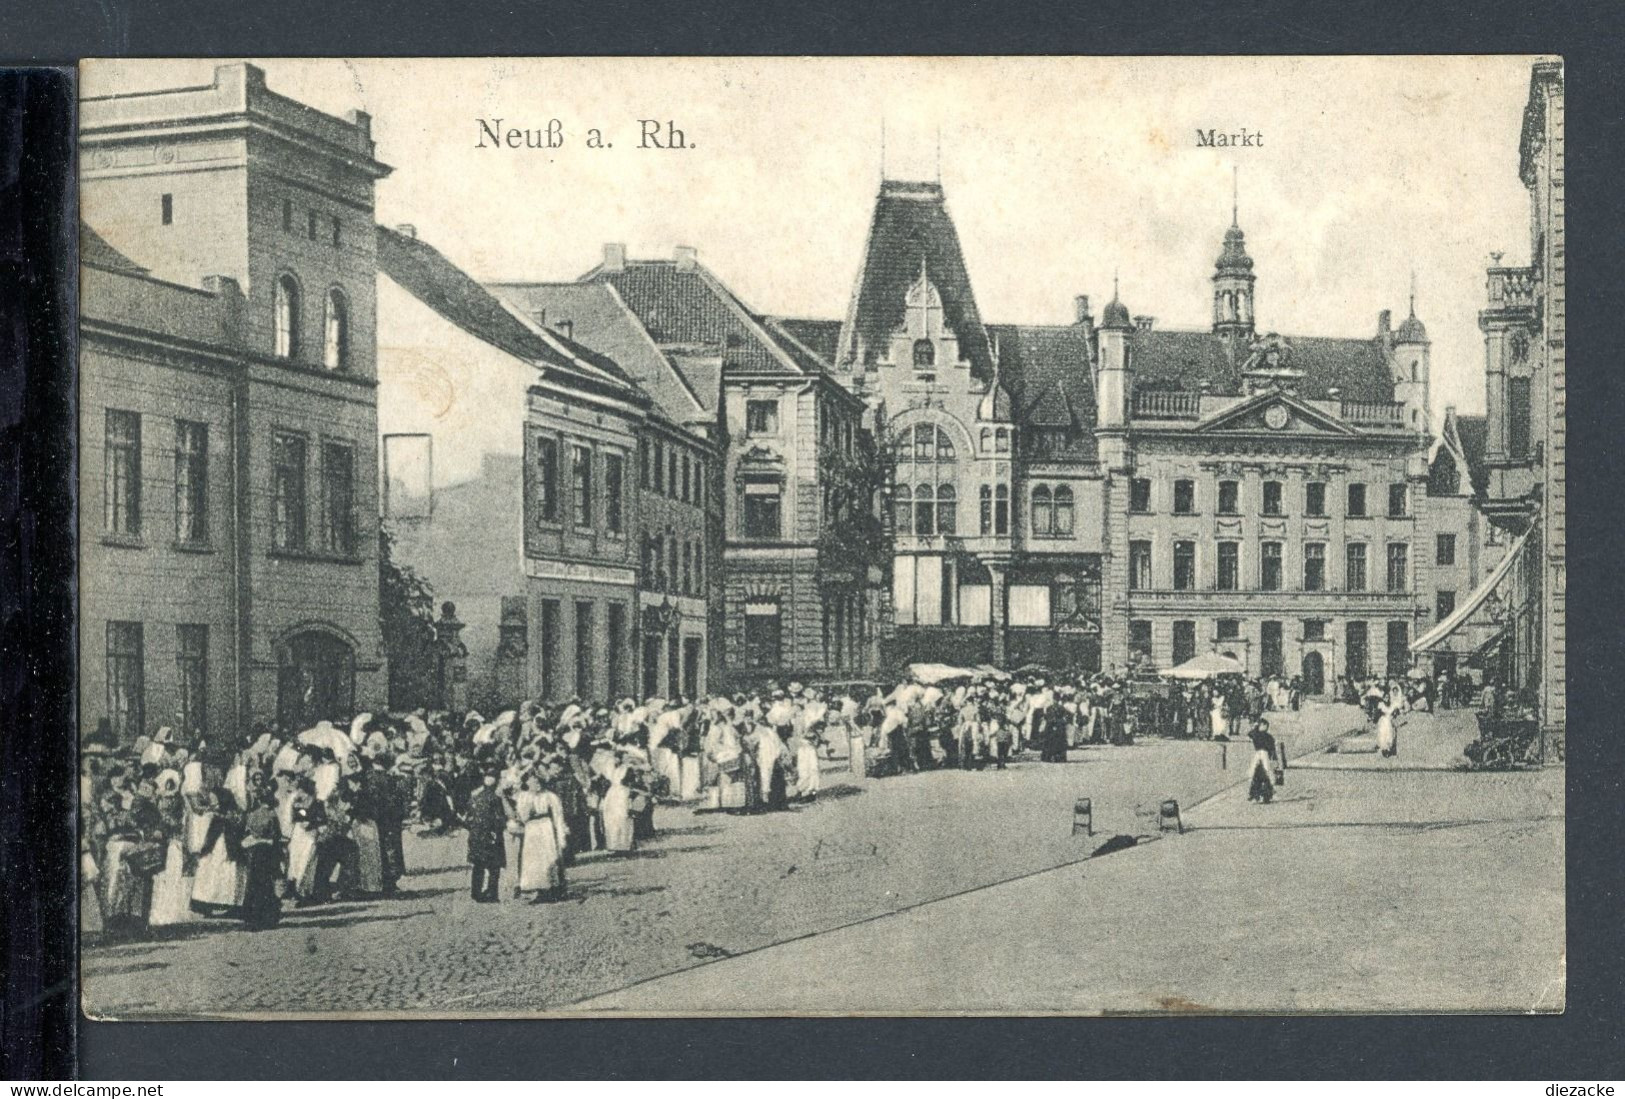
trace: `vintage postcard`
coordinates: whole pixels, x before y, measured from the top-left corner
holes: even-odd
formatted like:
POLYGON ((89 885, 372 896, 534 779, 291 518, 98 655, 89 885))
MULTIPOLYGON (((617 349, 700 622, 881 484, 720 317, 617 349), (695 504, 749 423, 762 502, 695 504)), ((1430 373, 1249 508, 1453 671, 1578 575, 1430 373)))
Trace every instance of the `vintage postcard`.
POLYGON ((1390 57, 389 60, 90 60, 81 67, 80 656, 82 1006, 96 1019, 727 1014, 1543 1013, 1564 1010, 1565 480, 1564 69, 1551 56, 1390 57))

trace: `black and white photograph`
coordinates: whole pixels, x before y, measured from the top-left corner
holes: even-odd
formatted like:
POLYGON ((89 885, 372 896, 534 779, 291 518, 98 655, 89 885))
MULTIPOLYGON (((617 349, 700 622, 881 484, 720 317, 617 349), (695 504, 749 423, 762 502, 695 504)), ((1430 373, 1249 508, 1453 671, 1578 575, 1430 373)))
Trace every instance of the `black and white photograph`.
POLYGON ((1566 549, 1564 63, 1555 55, 1449 56, 86 60, 79 79, 78 648, 80 1007, 93 1020, 596 1017, 1563 1013, 1565 1006, 1566 549))

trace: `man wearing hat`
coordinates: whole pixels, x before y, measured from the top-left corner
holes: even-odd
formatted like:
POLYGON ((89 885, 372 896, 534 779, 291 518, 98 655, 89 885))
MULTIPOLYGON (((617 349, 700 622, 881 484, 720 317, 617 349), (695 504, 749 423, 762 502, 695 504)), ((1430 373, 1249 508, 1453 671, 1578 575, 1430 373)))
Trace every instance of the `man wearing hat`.
POLYGON ((471 898, 478 903, 496 903, 499 899, 500 874, 506 863, 506 846, 504 836, 507 814, 497 788, 499 773, 496 767, 486 767, 481 786, 470 799, 466 821, 468 830, 467 851, 472 870, 471 879, 471 898))

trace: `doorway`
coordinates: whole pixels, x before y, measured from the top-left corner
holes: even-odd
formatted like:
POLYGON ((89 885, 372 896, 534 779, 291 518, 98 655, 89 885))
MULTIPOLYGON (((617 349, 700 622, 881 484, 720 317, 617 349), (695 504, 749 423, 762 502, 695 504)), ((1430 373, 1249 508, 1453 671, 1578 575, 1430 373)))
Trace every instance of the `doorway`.
POLYGON ((1303 691, 1304 695, 1317 696, 1322 695, 1325 690, 1325 673, 1324 658, 1319 652, 1309 651, 1304 654, 1301 669, 1303 691))

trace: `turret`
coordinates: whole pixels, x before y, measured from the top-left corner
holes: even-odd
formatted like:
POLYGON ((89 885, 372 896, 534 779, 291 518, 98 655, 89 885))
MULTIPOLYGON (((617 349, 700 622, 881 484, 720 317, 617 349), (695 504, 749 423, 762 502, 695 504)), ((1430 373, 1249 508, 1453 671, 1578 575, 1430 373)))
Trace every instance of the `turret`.
POLYGON ((1403 416, 1406 426, 1413 431, 1424 434, 1429 428, 1429 369, 1430 343, 1425 327, 1415 314, 1415 297, 1413 289, 1409 315, 1394 333, 1391 359, 1394 382, 1394 400, 1404 406, 1403 416))
POLYGON ((1127 425, 1132 387, 1132 371, 1130 339, 1134 329, 1134 322, 1128 309, 1119 299, 1114 279, 1114 295, 1112 301, 1105 307, 1101 325, 1098 331, 1099 359, 1097 382, 1098 421, 1101 428, 1122 428, 1127 425))
POLYGON ((1246 254, 1244 233, 1235 222, 1233 213, 1233 224, 1225 233, 1222 250, 1217 262, 1214 276, 1213 325, 1215 333, 1250 338, 1254 331, 1254 287, 1253 260, 1246 254))

